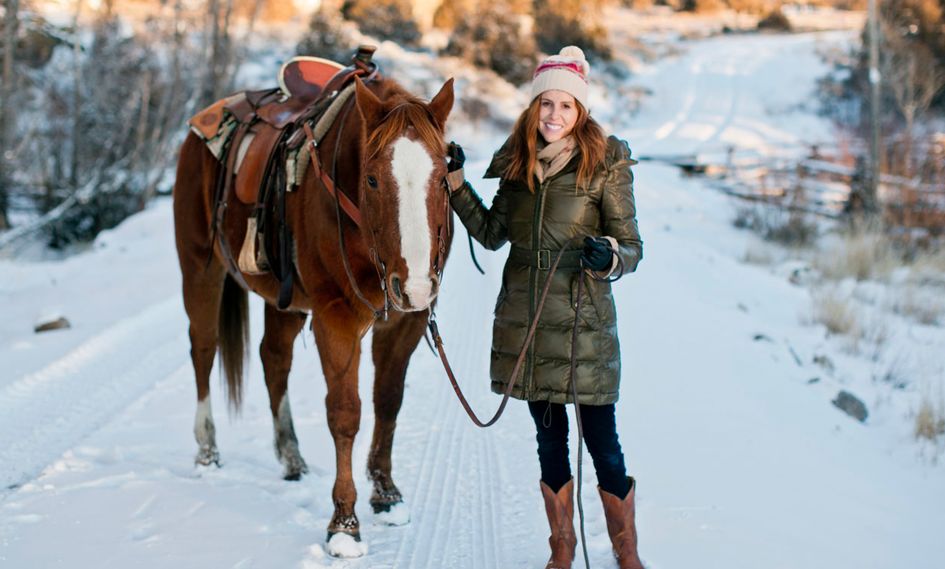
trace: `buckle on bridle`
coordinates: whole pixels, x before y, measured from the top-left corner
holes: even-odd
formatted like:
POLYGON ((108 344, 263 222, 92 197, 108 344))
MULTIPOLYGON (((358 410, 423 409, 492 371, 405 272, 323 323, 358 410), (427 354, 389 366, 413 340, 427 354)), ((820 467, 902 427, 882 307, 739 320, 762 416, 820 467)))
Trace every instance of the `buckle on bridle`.
POLYGON ((549 270, 551 265, 551 250, 542 249, 537 251, 536 254, 537 268, 540 270, 549 270))

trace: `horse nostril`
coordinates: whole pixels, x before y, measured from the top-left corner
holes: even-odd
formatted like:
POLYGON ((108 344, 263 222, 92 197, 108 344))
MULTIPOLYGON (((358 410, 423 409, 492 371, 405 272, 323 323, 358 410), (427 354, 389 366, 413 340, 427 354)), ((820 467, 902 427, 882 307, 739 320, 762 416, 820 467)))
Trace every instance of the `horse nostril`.
POLYGON ((394 295, 398 300, 402 300, 402 286, 400 277, 395 274, 391 276, 391 290, 394 295))

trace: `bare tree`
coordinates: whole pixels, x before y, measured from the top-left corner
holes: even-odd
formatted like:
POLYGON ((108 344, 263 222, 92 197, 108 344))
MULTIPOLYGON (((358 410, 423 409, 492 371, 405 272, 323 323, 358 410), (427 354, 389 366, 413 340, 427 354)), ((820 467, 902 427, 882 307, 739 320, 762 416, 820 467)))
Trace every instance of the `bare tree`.
POLYGON ((10 181, 7 172, 7 153, 9 149, 12 133, 13 113, 12 98, 15 91, 15 81, 14 68, 16 40, 18 29, 19 0, 5 0, 4 5, 5 10, 4 14, 2 44, 3 49, 2 82, 0 86, 0 230, 6 230, 9 226, 7 214, 8 210, 10 181))
POLYGON ((233 63, 232 40, 229 28, 235 0, 209 0, 206 17, 207 23, 207 59, 208 63, 201 87, 199 100, 201 104, 209 104, 222 97, 229 86, 230 69, 233 63))
POLYGON ((903 175, 910 177, 913 172, 913 142, 915 122, 928 109, 937 95, 945 86, 945 70, 938 64, 929 48, 901 36, 888 27, 884 27, 884 39, 886 44, 882 59, 882 75, 885 79, 905 122, 905 145, 903 149, 903 175))

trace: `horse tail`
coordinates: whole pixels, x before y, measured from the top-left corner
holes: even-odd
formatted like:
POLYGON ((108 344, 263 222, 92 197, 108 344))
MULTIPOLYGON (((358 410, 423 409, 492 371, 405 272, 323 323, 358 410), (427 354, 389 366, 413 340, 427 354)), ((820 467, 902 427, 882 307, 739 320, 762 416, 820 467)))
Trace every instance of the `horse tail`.
POLYGON ((249 340, 248 294, 240 285, 227 273, 224 283, 219 313, 219 321, 218 346, 230 409, 239 411, 242 401, 244 363, 247 359, 246 346, 249 340))

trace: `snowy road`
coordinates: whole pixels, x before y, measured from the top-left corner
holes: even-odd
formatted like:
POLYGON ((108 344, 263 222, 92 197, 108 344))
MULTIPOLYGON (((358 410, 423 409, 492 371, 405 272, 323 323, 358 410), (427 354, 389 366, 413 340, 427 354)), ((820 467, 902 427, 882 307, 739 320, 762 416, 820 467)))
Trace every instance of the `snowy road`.
MULTIPOLYGON (((362 363, 363 422, 354 455, 362 533, 370 551, 362 560, 333 560, 321 548, 331 508, 334 459, 323 406, 324 386, 311 338, 298 339, 289 391, 302 451, 313 472, 300 482, 284 482, 272 451, 269 409, 258 357, 250 365, 243 415, 227 421, 221 390, 214 382, 213 398, 223 469, 194 470, 194 391, 167 200, 99 239, 96 249, 63 263, 0 263, 0 362, 0 523, 0 568, 76 567, 506 569, 544 566, 547 530, 541 503, 531 421, 524 405, 512 403, 497 427, 483 431, 470 425, 435 359, 423 344, 412 360, 394 447, 394 475, 411 511, 411 523, 402 527, 374 526, 367 502, 371 487, 363 473, 373 421, 369 356, 362 363), (37 314, 58 307, 74 322, 70 330, 35 337, 28 330, 37 314)), ((640 271, 616 286, 625 367, 618 425, 632 471, 639 479, 638 514, 643 558, 653 568, 739 569, 940 567, 936 531, 945 525, 945 483, 940 469, 912 460, 898 431, 881 421, 865 426, 852 422, 829 405, 835 382, 806 383, 822 370, 793 362, 789 346, 806 362, 826 347, 820 334, 799 323, 798 314, 808 306, 808 292, 765 270, 741 264, 745 236, 731 228, 729 202, 664 166, 642 163, 637 169, 637 199, 646 251, 640 271), (752 341, 761 332, 772 341, 752 341)), ((830 35, 721 38, 690 44, 688 54, 652 66, 641 79, 655 92, 626 135, 638 154, 709 152, 729 143, 770 153, 825 136, 825 125, 798 109, 823 70, 814 53, 821 42, 843 39, 830 35)), ((442 288, 439 321, 454 368, 479 414, 491 413, 498 401, 487 385, 491 314, 504 254, 479 254, 488 276, 474 272, 460 233, 442 288)), ((592 567, 614 568, 592 470, 588 467, 584 495, 592 567)), ((495 140, 470 152, 470 178, 482 172, 495 140)), ((253 342, 261 338, 261 304, 252 303, 253 342)))

